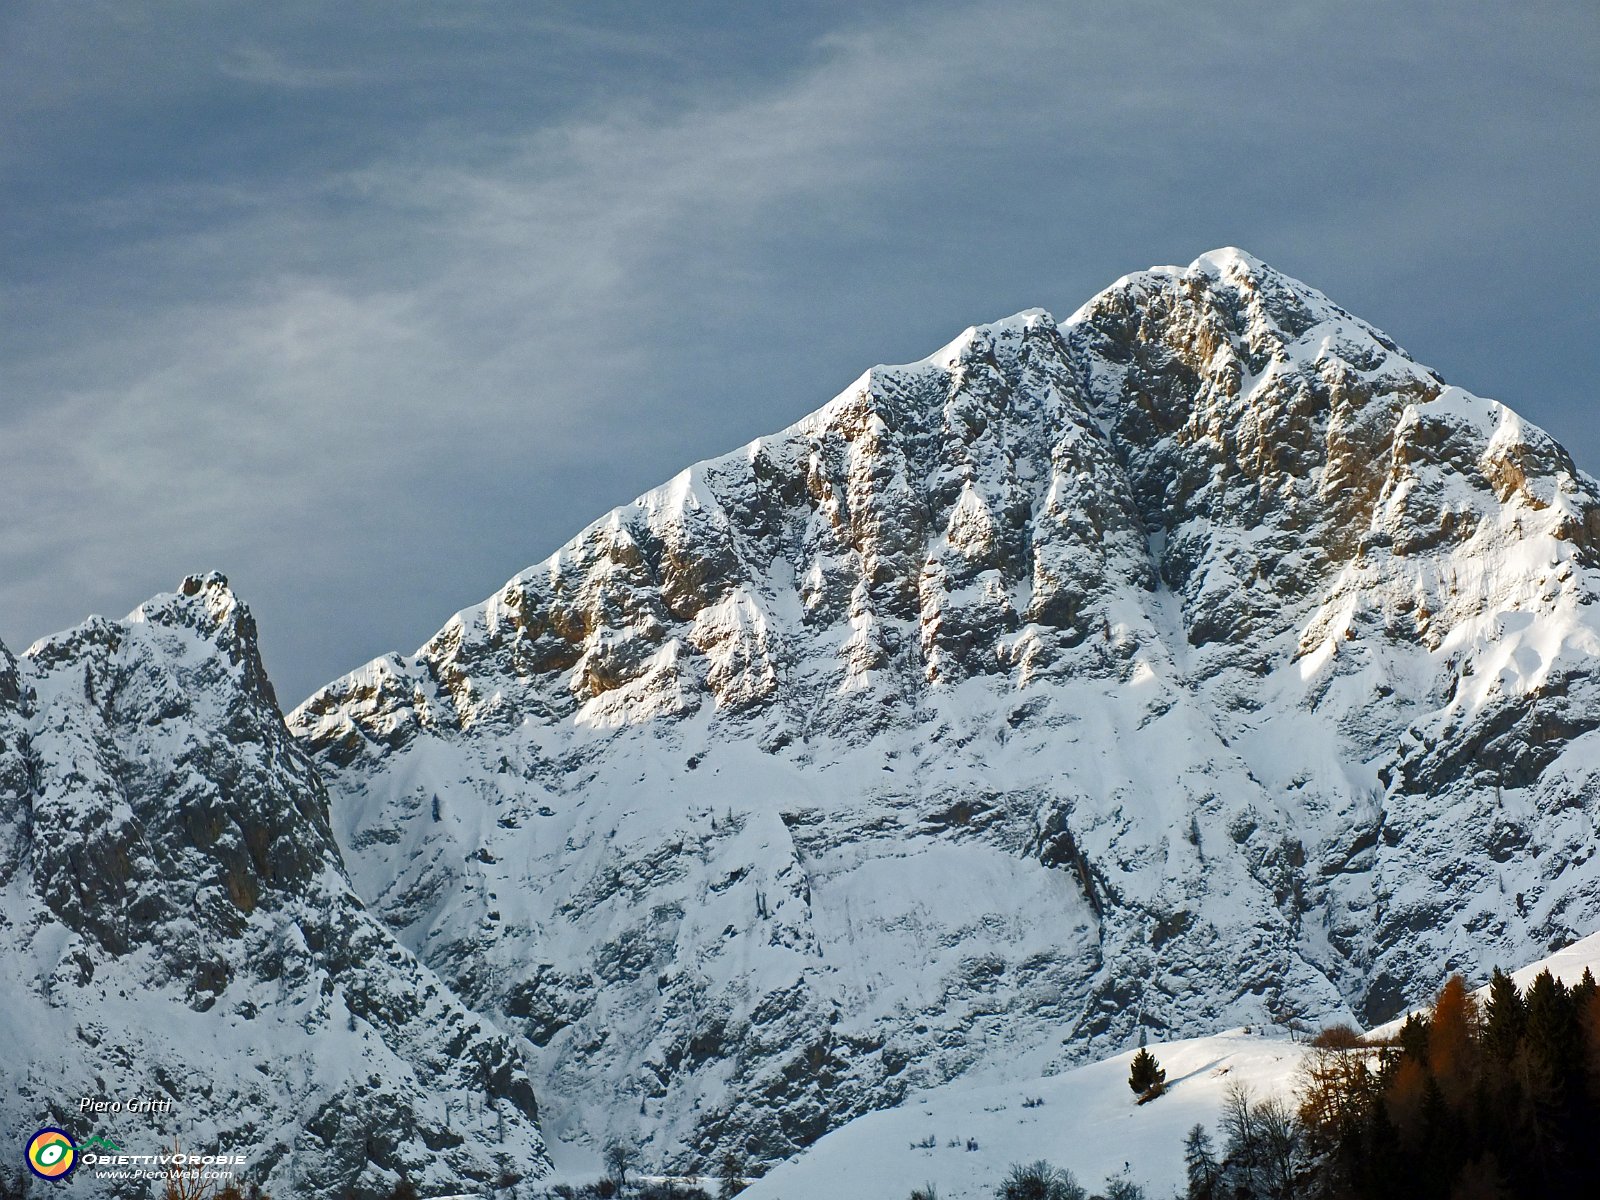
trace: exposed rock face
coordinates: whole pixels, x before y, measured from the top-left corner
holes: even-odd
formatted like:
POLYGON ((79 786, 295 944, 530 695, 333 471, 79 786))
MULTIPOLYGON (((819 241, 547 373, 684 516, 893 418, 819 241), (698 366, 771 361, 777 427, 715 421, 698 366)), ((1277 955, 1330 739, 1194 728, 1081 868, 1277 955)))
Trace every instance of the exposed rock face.
POLYGON ((705 1164, 728 1148, 777 1159, 850 1116, 961 1073, 1021 1072, 1121 1048, 1142 1022, 1180 1034, 1263 1020, 1385 1017, 1453 969, 1527 960, 1600 920, 1597 560, 1600 496, 1558 445, 1505 408, 1447 385, 1320 294, 1235 250, 1122 279, 1061 325, 1038 311, 970 331, 921 364, 876 370, 799 425, 693 469, 598 522, 480 606, 460 613, 414 656, 385 658, 325 688, 290 716, 331 786, 333 822, 362 897, 463 996, 542 1047, 537 1076, 548 1137, 636 1137, 661 1165, 705 1164))
POLYGON ((23 1053, 0 1055, 0 1116, 15 1126, 52 1116, 81 1133, 80 1096, 172 1095, 175 1113, 110 1135, 179 1135, 248 1154, 280 1195, 376 1194, 404 1172, 427 1188, 542 1174, 545 1135, 590 1146, 619 1135, 667 1168, 786 1156, 848 1118, 949 1078, 1026 1074, 1128 1045, 1141 1023, 1177 1035, 1266 1020, 1387 1017, 1451 970, 1525 961, 1600 923, 1600 491, 1550 438, 1501 406, 1453 388, 1318 293, 1233 250, 1122 279, 1062 324, 1037 311, 970 331, 922 363, 874 370, 814 415, 619 508, 406 657, 390 656, 332 684, 283 721, 257 655, 251 618, 219 577, 194 578, 119 623, 96 619, 0 663, 0 1005, 23 1053))
MULTIPOLYGON (((287 731, 257 654, 253 621, 219 575, 191 578, 118 623, 99 618, 37 644, 20 662, 0 648, 0 1002, 8 1035, 0 1063, 0 1118, 9 1130, 51 1120, 83 1138, 98 1131, 132 1154, 153 1154, 177 1136, 191 1153, 244 1153, 246 1176, 285 1196, 387 1195, 401 1172, 426 1186, 534 1175, 549 1170, 520 1046, 464 1006, 364 908, 350 886, 328 822, 326 793, 315 768, 287 731), (88 1117, 78 1107, 82 1099, 171 1098, 171 1114, 88 1117)), ((149 1183, 99 1184, 81 1170, 78 1190, 146 1196, 149 1183)))

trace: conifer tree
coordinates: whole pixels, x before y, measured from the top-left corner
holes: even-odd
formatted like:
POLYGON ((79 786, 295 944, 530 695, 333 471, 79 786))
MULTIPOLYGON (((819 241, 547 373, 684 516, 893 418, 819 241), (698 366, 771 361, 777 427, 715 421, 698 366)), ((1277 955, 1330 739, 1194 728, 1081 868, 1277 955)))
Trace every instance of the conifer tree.
MULTIPOLYGON (((1596 1107, 1600 1109, 1600 987, 1588 992, 1588 998, 1577 1013, 1581 1037, 1585 1047, 1585 1060, 1589 1075, 1590 1095, 1596 1107)), ((1590 977, 1586 970, 1585 977, 1590 977)))
POLYGON ((1134 1093, 1142 1098, 1159 1095, 1164 1086, 1166 1074, 1155 1058, 1146 1047, 1141 1047, 1133 1059, 1130 1066, 1129 1087, 1134 1093))
POLYGON ((1366 1045, 1355 1030, 1343 1025, 1327 1027, 1312 1040, 1311 1047, 1299 1066, 1299 1119, 1312 1146, 1320 1152, 1338 1148, 1361 1125, 1382 1090, 1385 1078, 1373 1069, 1374 1048, 1366 1045))
POLYGON ((1600 991, 1600 985, 1596 981, 1589 967, 1585 967, 1581 980, 1571 988, 1570 995, 1575 1015, 1581 1023, 1584 1014, 1591 1001, 1600 991))
POLYGON ((1447 981, 1435 1001, 1428 1030, 1428 1064, 1433 1077, 1452 1101, 1461 1095, 1475 1073, 1476 1043, 1479 1021, 1476 1000, 1468 990, 1461 975, 1453 974, 1447 981))
POLYGON ((1408 1017, 1394 1043, 1382 1046, 1333 1032, 1314 1040, 1301 1073, 1297 1113, 1274 1097, 1257 1102, 1239 1084, 1229 1088, 1222 1113, 1220 1163, 1212 1155, 1203 1127, 1192 1127, 1184 1145, 1188 1200, 1500 1200, 1588 1195, 1600 1177, 1600 988, 1589 971, 1570 989, 1546 969, 1521 993, 1511 978, 1496 970, 1481 1009, 1459 976, 1447 981, 1431 1010, 1408 1017))
POLYGON ((1420 1065, 1426 1064, 1427 1059, 1429 1019, 1421 1013, 1412 1013, 1407 1018, 1397 1036, 1397 1040, 1404 1055, 1414 1060, 1420 1065))
POLYGON ((1509 976, 1496 968, 1491 979, 1485 1013, 1484 1041, 1489 1054, 1502 1063, 1511 1061, 1521 1043, 1526 1025, 1526 1008, 1520 992, 1509 976))
POLYGON ((1526 999, 1527 1013, 1526 1039, 1531 1052, 1542 1060, 1560 1081, 1565 1081, 1576 1064, 1581 1048, 1576 1014, 1571 996, 1564 984, 1547 969, 1536 976, 1529 988, 1526 999))
POLYGON ((1456 1174, 1460 1147, 1458 1143, 1460 1126, 1449 1106, 1437 1078, 1430 1073, 1425 1080, 1419 1127, 1416 1141, 1421 1151, 1421 1164, 1423 1171, 1430 1180, 1448 1180, 1456 1174))
POLYGON ((1357 1194, 1372 1197, 1376 1200, 1397 1200, 1406 1195, 1405 1182, 1399 1169, 1403 1153, 1398 1131, 1389 1113, 1387 1104, 1380 1098, 1373 1107, 1359 1152, 1355 1154, 1352 1174, 1358 1186, 1357 1194))
POLYGON ((1203 1125, 1195 1124, 1185 1138, 1184 1155, 1188 1189, 1187 1200, 1216 1200, 1218 1184, 1219 1168, 1212 1146, 1211 1140, 1203 1125))

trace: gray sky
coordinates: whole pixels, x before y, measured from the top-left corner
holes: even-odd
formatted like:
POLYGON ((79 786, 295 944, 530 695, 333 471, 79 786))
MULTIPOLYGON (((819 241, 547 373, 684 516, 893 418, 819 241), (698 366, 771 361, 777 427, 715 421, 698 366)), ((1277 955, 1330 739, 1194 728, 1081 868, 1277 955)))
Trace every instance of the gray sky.
POLYGON ((95 611, 117 616, 192 570, 224 569, 261 620, 265 653, 285 704, 380 652, 413 649, 449 617, 619 503, 690 464, 797 420, 874 363, 921 358, 967 325, 1041 305, 1063 316, 1122 273, 1236 243, 1327 292, 1456 382, 1514 405, 1600 472, 1593 382, 1600 367, 1600 5, 1573 3, 868 3, 165 3, 9 0, 0 14, 0 636, 15 649, 95 611))

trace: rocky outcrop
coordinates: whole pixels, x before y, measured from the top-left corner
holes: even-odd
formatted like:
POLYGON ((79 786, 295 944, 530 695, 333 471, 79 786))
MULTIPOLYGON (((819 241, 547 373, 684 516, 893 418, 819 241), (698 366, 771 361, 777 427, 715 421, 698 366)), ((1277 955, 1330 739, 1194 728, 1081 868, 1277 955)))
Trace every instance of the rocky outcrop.
POLYGON ((771 1161, 852 1115, 949 1078, 1031 1070, 1123 1047, 1142 1025, 1187 1034, 1243 1022, 1386 1017, 1452 967, 1472 973, 1534 957, 1600 920, 1600 865, 1595 864, 1597 490, 1552 440, 1500 405, 1454 388, 1319 293, 1234 250, 1124 278, 1062 324, 1039 311, 971 330, 922 363, 877 369, 795 427, 692 469, 598 522, 407 656, 390 656, 326 687, 289 717, 330 785, 333 825, 364 900, 464 997, 536 1043, 546 1135, 577 1141, 634 1138, 662 1166, 702 1166, 728 1149, 771 1161))
MULTIPOLYGON (((0 978, 11 1041, 0 1061, 0 1111, 9 1129, 55 1122, 82 1139, 99 1132, 133 1154, 153 1154, 178 1137, 190 1152, 245 1154, 244 1174, 277 1195, 387 1195, 401 1174, 426 1187, 535 1177, 549 1170, 521 1045, 466 1008, 366 910, 350 886, 329 824, 326 792, 314 766, 288 733, 260 660, 251 616, 220 575, 192 578, 118 622, 98 618, 36 644, 20 662, 0 650, 0 978), (83 1113, 81 1098, 170 1100, 170 1111, 119 1117, 83 1113)), ((99 1180, 80 1170, 78 1190, 143 1196, 150 1184, 99 1180)))

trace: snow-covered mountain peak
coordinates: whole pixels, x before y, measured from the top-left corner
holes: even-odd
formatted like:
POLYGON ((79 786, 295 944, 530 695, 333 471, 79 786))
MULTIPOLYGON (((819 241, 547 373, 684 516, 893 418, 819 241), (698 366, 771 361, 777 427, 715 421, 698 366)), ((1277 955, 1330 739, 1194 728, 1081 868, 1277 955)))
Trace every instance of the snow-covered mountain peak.
POLYGON ((225 649, 230 658, 242 663, 249 658, 260 662, 257 629, 249 608, 232 589, 225 574, 213 571, 186 576, 175 591, 159 594, 147 600, 129 613, 124 623, 130 625, 148 625, 189 632, 199 639, 225 649))
MULTIPOLYGON (((174 1109, 143 1127, 147 1145, 129 1146, 138 1129, 110 1129, 118 1143, 145 1154, 175 1134, 247 1156, 251 1178, 291 1194, 388 1194, 399 1172, 437 1184, 541 1173, 548 1166, 519 1046, 462 1005, 366 911, 351 887, 328 821, 327 795, 318 773, 283 722, 258 655, 254 621, 220 575, 192 578, 118 622, 98 618, 38 642, 20 662, 0 654, 0 999, 18 1035, 0 1069, 0 1118, 14 1128, 53 1122, 82 1137, 107 1130, 77 1107, 80 1097, 167 1097, 174 1109)), ((96 1195, 144 1188, 80 1174, 79 1185, 96 1195)))
POLYGON ((924 360, 875 368, 788 428, 697 464, 597 521, 408 654, 389 654, 327 685, 284 719, 261 661, 251 612, 218 573, 192 576, 119 622, 95 617, 0 664, 0 1005, 39 1035, 0 1069, 0 1116, 68 1122, 67 1099, 103 1089, 207 1097, 203 1138, 255 1147, 268 1185, 294 1194, 385 1193, 402 1171, 426 1188, 544 1172, 546 1144, 570 1167, 621 1137, 656 1167, 703 1168, 729 1152, 773 1163, 855 1116, 959 1079, 963 1090, 1042 1075, 1137 1043, 1239 1025, 1387 1019, 1448 972, 1534 958, 1600 922, 1600 486, 1513 409, 1447 384, 1380 331, 1243 251, 1227 248, 1118 279, 1062 323, 1041 309, 968 329, 924 360), (185 1061, 187 1083, 148 1065, 185 1061))
POLYGON ((1219 274, 1229 273, 1254 275, 1277 274, 1274 268, 1244 249, 1230 245, 1215 248, 1200 255, 1190 264, 1190 271, 1206 270, 1219 274))
POLYGON ((1433 983, 1440 964, 1531 957, 1600 916, 1590 759, 1600 496, 1548 435, 1443 380, 1317 291, 1236 250, 1216 250, 1188 266, 1127 275, 1060 324, 1040 310, 968 330, 926 360, 873 370, 809 416, 618 508, 405 657, 392 656, 326 687, 289 717, 330 781, 333 825, 361 895, 464 994, 537 1042, 548 1133, 573 1152, 603 1130, 641 1139, 657 1162, 707 1161, 728 1147, 779 1158, 842 1118, 946 1079, 1077 1059, 1124 1045, 1141 1025, 1173 1033, 1264 1020, 1386 1016, 1433 983))
MULTIPOLYGON (((602 518, 408 654, 390 654, 328 685, 283 720, 260 660, 252 616, 219 574, 193 576, 120 621, 97 618, 0 661, 0 946, 29 984, 12 1000, 48 1028, 62 996, 118 1038, 237 1037, 302 1065, 253 1090, 201 1070, 227 1097, 221 1142, 281 1111, 327 1119, 272 1127, 283 1163, 300 1137, 372 1148, 298 1188, 351 1181, 375 1191, 443 1145, 451 1170, 478 1179, 545 1166, 529 1075, 558 1157, 581 1158, 612 1135, 637 1143, 656 1166, 704 1166, 728 1150, 776 1161, 853 1116, 937 1085, 1035 1075, 1130 1045, 1145 1030, 1172 1037, 1236 1024, 1386 1018, 1454 969, 1532 958, 1600 919, 1600 679, 1600 494, 1557 443, 1506 407, 1447 385, 1372 326, 1239 250, 1120 279, 1062 323, 1039 309, 968 330, 921 362, 876 367, 793 426, 692 467, 602 518), (379 1144, 369 1115, 398 1105, 404 1134, 379 1144)), ((39 1049, 18 1096, 53 1103, 62 1066, 39 1049)))
POLYGON ((1159 266, 1123 277, 1077 310, 1063 325, 1072 327, 1136 308, 1152 325, 1195 343, 1185 348, 1202 365, 1222 351, 1216 365, 1223 368, 1230 359, 1259 364, 1272 360, 1328 366, 1335 359, 1359 374, 1382 370, 1438 385, 1436 374, 1412 360, 1382 331, 1347 312, 1320 291, 1237 248, 1225 247, 1200 256, 1187 267, 1159 266))

